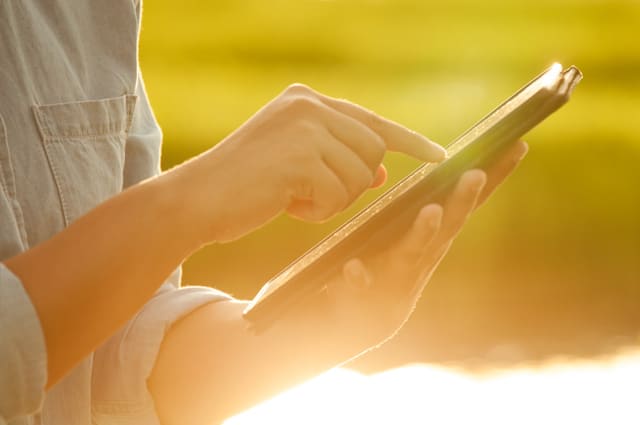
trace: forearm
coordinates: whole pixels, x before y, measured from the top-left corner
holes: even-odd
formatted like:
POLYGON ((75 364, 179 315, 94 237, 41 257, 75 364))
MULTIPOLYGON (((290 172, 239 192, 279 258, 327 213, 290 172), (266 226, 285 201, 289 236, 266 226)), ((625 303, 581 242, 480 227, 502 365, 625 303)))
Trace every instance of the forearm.
POLYGON ((197 247, 195 233, 187 226, 189 211, 180 201, 173 176, 169 174, 133 187, 102 204, 47 241, 9 260, 4 263, 21 279, 35 307, 42 325, 48 353, 48 386, 52 385, 131 317, 190 252, 197 247))
POLYGON ((246 302, 219 302, 207 305, 195 311, 173 326, 165 338, 148 385, 153 396, 161 422, 165 425, 195 425, 219 422, 343 362, 359 353, 364 347, 360 344, 355 344, 345 335, 331 335, 337 330, 330 318, 320 312, 308 312, 298 320, 280 320, 264 333, 256 334, 247 327, 248 323, 242 317, 242 311, 246 306, 246 302))
MULTIPOLYGON (((343 268, 343 276, 328 278, 326 291, 291 312, 282 312, 283 316, 264 332, 258 335, 251 331, 241 314, 247 303, 234 302, 213 303, 194 311, 172 327, 165 338, 148 384, 161 420, 164 425, 182 424, 193 425, 218 422, 309 378, 346 361, 391 337, 408 318, 423 287, 478 201, 483 201, 515 166, 514 155, 506 156, 490 169, 489 184, 484 173, 478 170, 465 173, 443 205, 428 205, 421 210, 409 231, 390 246, 388 250, 370 258, 349 261, 343 268)), ((522 145, 513 153, 522 156, 522 145)))

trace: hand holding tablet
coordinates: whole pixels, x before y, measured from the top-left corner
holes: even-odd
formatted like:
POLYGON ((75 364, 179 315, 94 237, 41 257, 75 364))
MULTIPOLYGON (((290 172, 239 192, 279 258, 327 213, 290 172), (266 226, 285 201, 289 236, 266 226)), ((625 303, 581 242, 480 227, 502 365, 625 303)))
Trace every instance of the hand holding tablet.
POLYGON ((577 68, 571 66, 564 71, 559 64, 555 64, 517 92, 447 147, 448 158, 440 163, 425 164, 394 186, 350 220, 282 271, 265 285, 244 312, 244 316, 258 329, 267 327, 290 307, 304 302, 305 298, 316 295, 326 289, 327 283, 341 273, 345 262, 353 258, 368 258, 381 251, 409 229, 422 208, 428 203, 442 203, 462 174, 469 169, 486 167, 492 160, 526 133, 567 102, 571 93, 583 76, 577 68))

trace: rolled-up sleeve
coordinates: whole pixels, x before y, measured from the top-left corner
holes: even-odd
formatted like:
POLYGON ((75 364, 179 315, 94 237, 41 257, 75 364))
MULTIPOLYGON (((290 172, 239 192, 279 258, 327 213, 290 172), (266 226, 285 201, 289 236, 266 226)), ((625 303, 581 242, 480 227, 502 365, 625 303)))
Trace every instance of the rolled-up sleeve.
POLYGON ((92 414, 94 423, 98 425, 159 425, 152 397, 147 388, 146 382, 151 373, 165 333, 173 323, 202 305, 212 302, 230 299, 228 295, 211 288, 192 286, 178 289, 166 284, 161 291, 121 330, 96 352, 94 358, 92 380, 92 414))
POLYGON ((47 377, 47 359, 45 341, 41 325, 34 307, 20 280, 2 263, 0 263, 0 423, 9 422, 13 419, 31 414, 39 410, 44 400, 44 393, 47 377))
MULTIPOLYGON (((146 384, 155 363, 164 335, 171 325, 190 312, 207 303, 229 299, 228 295, 211 288, 194 286, 179 288, 181 269, 179 268, 137 315, 95 352, 93 360, 91 392, 93 423, 99 425, 159 425, 153 401, 146 384)), ((150 105, 141 75, 139 74, 135 93, 138 98, 126 144, 124 175, 124 188, 159 174, 162 133, 150 105)))

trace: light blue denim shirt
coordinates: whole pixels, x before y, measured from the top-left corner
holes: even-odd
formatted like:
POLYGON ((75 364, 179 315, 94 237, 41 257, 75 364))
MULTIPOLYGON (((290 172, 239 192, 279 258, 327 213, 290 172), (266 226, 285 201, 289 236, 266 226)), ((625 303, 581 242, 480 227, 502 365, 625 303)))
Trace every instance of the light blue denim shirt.
MULTIPOLYGON (((149 105, 138 67, 137 49, 141 6, 136 0, 77 0, 73 1, 1 0, 0 6, 0 260, 11 257, 49 238, 101 202, 133 184, 159 173, 161 133, 149 105)), ((75 425, 100 424, 159 424, 146 385, 165 331, 173 322, 202 304, 226 298, 224 294, 205 287, 179 288, 180 270, 176 271, 157 293, 126 326, 52 388, 45 392, 47 360, 44 338, 37 314, 19 279, 0 262, 0 425, 45 424, 75 425)))

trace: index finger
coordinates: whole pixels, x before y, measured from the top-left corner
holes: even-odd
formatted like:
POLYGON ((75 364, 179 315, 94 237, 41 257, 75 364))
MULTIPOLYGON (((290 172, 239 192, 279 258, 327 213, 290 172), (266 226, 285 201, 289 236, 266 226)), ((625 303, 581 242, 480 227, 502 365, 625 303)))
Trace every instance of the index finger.
POLYGON ((334 109, 357 120, 365 125, 382 137, 388 150, 400 152, 404 153, 421 160, 429 162, 440 162, 446 158, 446 150, 441 146, 422 135, 395 122, 382 117, 360 106, 344 100, 333 98, 317 93, 319 100, 334 109))

